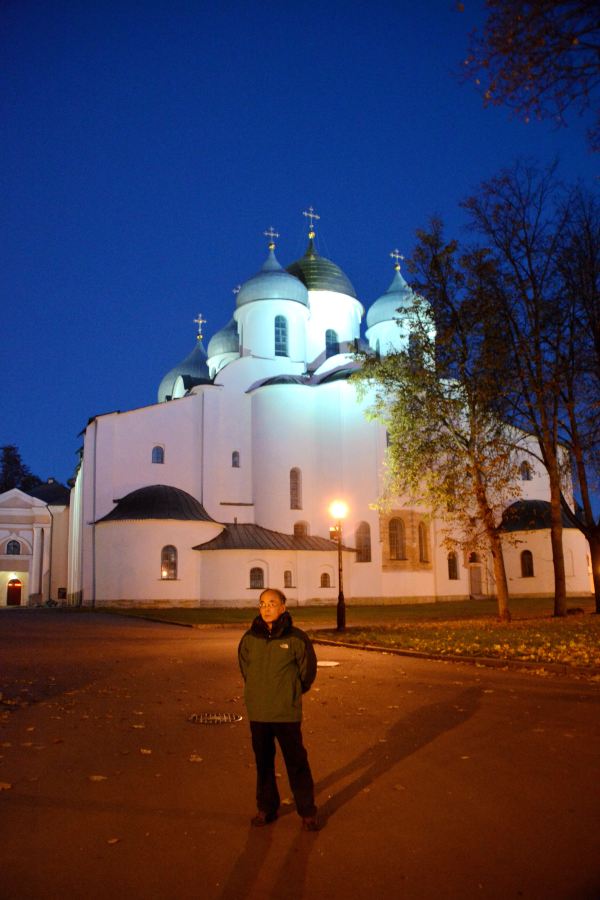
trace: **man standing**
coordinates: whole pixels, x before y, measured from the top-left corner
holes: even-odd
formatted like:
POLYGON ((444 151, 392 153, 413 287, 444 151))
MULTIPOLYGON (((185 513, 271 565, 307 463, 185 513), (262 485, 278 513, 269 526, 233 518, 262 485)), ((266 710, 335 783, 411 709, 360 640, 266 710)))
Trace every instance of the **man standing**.
POLYGON ((280 801, 275 775, 275 739, 279 743, 284 759, 290 785, 304 830, 317 831, 319 827, 314 800, 314 787, 306 750, 303 745, 301 732, 302 694, 309 690, 315 678, 317 666, 315 652, 308 636, 293 625, 292 619, 285 606, 286 598, 282 591, 268 588, 261 593, 259 600, 260 613, 242 638, 238 648, 239 665, 245 682, 245 701, 249 718, 257 771, 257 813, 251 820, 252 826, 264 826, 276 820, 280 801))

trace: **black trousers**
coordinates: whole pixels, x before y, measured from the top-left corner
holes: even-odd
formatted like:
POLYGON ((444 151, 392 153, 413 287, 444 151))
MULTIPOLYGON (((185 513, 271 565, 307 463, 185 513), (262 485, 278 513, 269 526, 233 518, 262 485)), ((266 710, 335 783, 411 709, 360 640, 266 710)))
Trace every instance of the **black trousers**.
POLYGON ((270 814, 275 813, 280 805, 280 799, 275 776, 275 739, 279 743, 283 756, 291 789, 294 797, 298 814, 303 817, 310 817, 316 814, 314 799, 314 786, 306 750, 302 743, 301 722, 270 723, 250 721, 253 748, 256 760, 257 774, 256 801, 258 810, 270 814))

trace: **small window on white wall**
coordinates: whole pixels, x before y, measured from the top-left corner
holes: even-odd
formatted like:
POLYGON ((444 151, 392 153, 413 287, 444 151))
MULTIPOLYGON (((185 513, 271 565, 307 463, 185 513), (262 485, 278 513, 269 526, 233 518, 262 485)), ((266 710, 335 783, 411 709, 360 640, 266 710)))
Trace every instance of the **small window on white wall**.
POLYGON ((459 580, 458 567, 458 560, 456 552, 452 551, 448 553, 447 561, 448 567, 448 576, 449 580, 459 580))
POLYGON ((521 575, 523 578, 534 577, 534 569, 533 556, 530 550, 526 550, 521 553, 521 575))
POLYGON ((274 324, 275 348, 275 356, 288 356, 288 326, 286 318, 283 316, 279 315, 275 317, 274 324))
POLYGON ((329 573, 322 573, 320 577, 320 584, 321 588, 327 588, 331 587, 331 579, 329 573))
POLYGON ((21 551, 21 546, 19 541, 15 540, 9 540, 6 546, 6 554, 11 555, 20 555, 21 551))
POLYGON ((249 585, 251 589, 264 589, 264 572, 262 568, 258 567, 254 567, 250 569, 250 583, 249 585))
POLYGON ((151 459, 153 464, 164 464, 164 447, 157 445, 152 448, 152 455, 151 459))
POLYGON ((370 527, 368 523, 363 521, 358 526, 355 533, 355 541, 357 553, 355 558, 357 562, 371 562, 371 540, 370 527))
POLYGON ((525 461, 521 463, 520 470, 520 476, 522 481, 532 481, 532 468, 529 462, 525 461))
POLYGON ((295 467, 290 470, 290 509, 302 509, 302 476, 300 468, 295 467))
POLYGON ((164 580, 173 580, 177 579, 177 549, 172 545, 166 545, 161 552, 161 578, 164 580))
POLYGON ((424 522, 420 522, 418 528, 419 558, 419 562, 429 562, 429 553, 428 530, 424 522))
POLYGON ((291 588, 292 586, 292 574, 291 570, 285 570, 284 573, 284 587, 287 588, 291 588))
POLYGON ((240 466, 240 456, 239 451, 236 450, 232 452, 232 462, 231 464, 233 468, 239 468, 240 466))

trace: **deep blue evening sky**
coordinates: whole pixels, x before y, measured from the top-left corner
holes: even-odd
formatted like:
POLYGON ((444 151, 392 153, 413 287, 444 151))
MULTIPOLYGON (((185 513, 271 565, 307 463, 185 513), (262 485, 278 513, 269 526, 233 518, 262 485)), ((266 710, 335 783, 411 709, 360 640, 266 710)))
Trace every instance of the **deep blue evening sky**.
POLYGON ((386 289, 394 272, 388 252, 396 246, 409 255, 416 230, 437 212, 456 230, 463 220, 457 202, 484 180, 523 154, 547 162, 558 155, 563 176, 592 183, 598 164, 587 148, 584 123, 573 116, 567 129, 516 122, 505 109, 484 110, 475 89, 457 80, 470 29, 482 21, 483 0, 467 0, 462 14, 451 0, 323 0, 319 2, 203 2, 199 0, 4 0, 0 9, 2 194, 0 286, 3 317, 1 444, 16 443, 33 472, 65 481, 73 474, 81 430, 93 414, 154 403, 161 376, 194 347, 196 313, 206 317, 205 342, 232 316, 235 286, 255 273, 266 255, 263 231, 272 224, 280 234, 277 255, 284 266, 305 252, 307 222, 300 213, 312 204, 320 214, 317 247, 345 270, 366 307, 386 289))

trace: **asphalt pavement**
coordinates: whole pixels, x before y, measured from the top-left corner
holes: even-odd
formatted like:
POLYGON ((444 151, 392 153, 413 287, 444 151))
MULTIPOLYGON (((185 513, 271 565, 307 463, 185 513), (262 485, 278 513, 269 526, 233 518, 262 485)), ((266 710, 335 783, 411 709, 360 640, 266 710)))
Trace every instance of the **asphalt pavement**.
POLYGON ((255 830, 248 825, 254 810, 254 771, 247 719, 215 725, 194 724, 189 717, 202 712, 245 714, 235 652, 243 628, 184 628, 108 615, 46 610, 5 610, 0 619, 0 900, 90 900, 127 897, 136 900, 275 898, 491 898, 600 898, 600 685, 563 676, 531 674, 317 645, 320 668, 314 688, 305 698, 305 734, 324 828, 316 834, 302 832, 290 796, 284 769, 280 764, 281 816, 273 825, 255 830))

